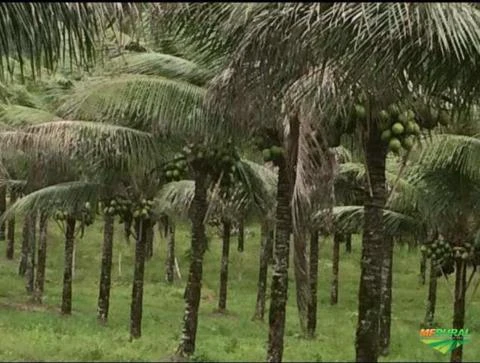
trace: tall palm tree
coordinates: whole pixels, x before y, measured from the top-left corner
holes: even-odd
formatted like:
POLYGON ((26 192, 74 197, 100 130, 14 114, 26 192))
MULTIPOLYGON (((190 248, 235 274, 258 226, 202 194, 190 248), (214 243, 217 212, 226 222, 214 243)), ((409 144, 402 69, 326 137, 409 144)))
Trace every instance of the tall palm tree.
MULTIPOLYGON (((241 115, 252 123, 266 121, 270 115, 278 115, 271 110, 277 98, 276 93, 282 86, 293 82, 320 62, 320 69, 331 66, 340 67, 334 76, 339 87, 346 87, 345 91, 336 93, 336 102, 323 95, 322 114, 330 117, 342 110, 338 106, 354 102, 350 90, 352 84, 360 83, 362 88, 380 91, 373 94, 386 94, 378 85, 392 84, 394 100, 402 99, 410 81, 430 94, 443 92, 460 84, 465 86, 465 94, 471 98, 476 87, 468 78, 478 56, 480 33, 476 24, 480 23, 480 14, 476 7, 469 4, 437 6, 418 4, 407 6, 368 4, 249 4, 238 6, 217 4, 210 6, 204 4, 184 6, 186 10, 174 18, 187 32, 191 31, 193 40, 221 49, 230 46, 231 62, 229 66, 232 74, 228 87, 224 87, 216 102, 223 102, 224 108, 241 115), (240 109, 233 111, 231 106, 238 94, 243 99, 233 103, 240 109), (204 21, 190 26, 192 18, 204 21), (256 119, 247 113, 255 107, 256 119), (455 69, 466 70, 460 75, 455 69), (287 38, 282 35, 287 32, 292 35, 287 38), (428 54, 424 45, 429 44, 428 54), (215 38, 221 30, 222 36, 215 38)), ((369 118, 366 123, 365 152, 370 188, 365 204, 368 216, 365 220, 363 259, 372 262, 363 265, 359 296, 359 314, 357 334, 357 361, 377 361, 377 319, 380 309, 380 291, 382 256, 377 253, 382 237, 381 209, 385 202, 384 179, 385 150, 380 139, 380 131, 369 118)), ((326 73, 321 71, 312 73, 311 87, 317 88, 326 73)), ((281 360, 282 332, 272 335, 279 346, 274 360, 281 360)), ((272 329, 282 327, 283 313, 272 319, 272 329)), ((306 92, 299 92, 298 97, 303 98, 306 92)))

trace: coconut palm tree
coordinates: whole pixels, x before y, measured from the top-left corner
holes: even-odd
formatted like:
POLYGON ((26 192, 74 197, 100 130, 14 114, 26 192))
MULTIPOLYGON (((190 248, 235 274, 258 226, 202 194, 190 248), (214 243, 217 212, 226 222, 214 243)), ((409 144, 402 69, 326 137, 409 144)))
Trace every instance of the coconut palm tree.
MULTIPOLYGON (((475 87, 466 76, 474 64, 460 54, 470 54, 474 58, 478 56, 479 33, 476 26, 468 26, 464 19, 479 22, 479 11, 472 5, 444 6, 416 5, 412 7, 380 6, 376 4, 333 4, 321 5, 301 4, 261 4, 238 6, 214 4, 210 7, 204 4, 196 6, 189 4, 174 20, 188 32, 194 33, 193 40, 208 43, 218 50, 227 47, 233 48, 230 66, 232 77, 217 99, 228 101, 223 103, 230 112, 244 115, 254 108, 260 122, 264 122, 271 115, 277 115, 271 109, 279 89, 305 74, 320 61, 320 71, 333 65, 339 68, 335 76, 338 85, 346 88, 345 92, 337 92, 336 99, 342 98, 343 102, 333 102, 323 95, 322 115, 331 116, 339 111, 339 106, 349 102, 351 85, 359 82, 361 88, 376 89, 375 96, 393 94, 377 88, 388 83, 393 86, 394 100, 403 99, 409 81, 422 86, 430 94, 443 91, 463 82, 470 91, 475 87), (231 111, 232 100, 241 93, 242 101, 232 103, 240 109, 231 111), (192 18, 205 20, 208 15, 208 21, 198 22, 191 26, 192 18), (423 43, 436 51, 426 53, 423 43), (455 71, 457 65, 466 71, 461 74, 455 71), (467 39, 472 39, 476 45, 471 46, 467 39), (401 32, 390 32, 394 26, 401 32), (293 34, 287 40, 282 34, 293 34), (239 39, 238 48, 232 39, 239 39), (221 29, 223 34, 214 41, 221 29), (404 78, 405 70, 409 78, 404 78), (431 19, 426 22, 419 19, 431 19)), ((365 150, 371 192, 365 201, 369 217, 365 219, 364 258, 372 263, 363 265, 359 299, 359 315, 357 335, 357 360, 377 361, 377 318, 380 307, 380 289, 382 256, 378 252, 382 237, 381 206, 385 204, 384 177, 384 163, 386 152, 381 145, 380 132, 371 120, 367 120, 365 150)), ((281 360, 282 340, 283 313, 279 313, 276 318, 272 316, 271 331, 279 331, 271 336, 275 343, 275 360, 281 360)), ((326 73, 321 71, 311 73, 311 86, 317 88, 326 73)), ((255 123, 257 119, 249 115, 243 118, 255 123)), ((303 98, 306 92, 299 92, 298 97, 303 98)))

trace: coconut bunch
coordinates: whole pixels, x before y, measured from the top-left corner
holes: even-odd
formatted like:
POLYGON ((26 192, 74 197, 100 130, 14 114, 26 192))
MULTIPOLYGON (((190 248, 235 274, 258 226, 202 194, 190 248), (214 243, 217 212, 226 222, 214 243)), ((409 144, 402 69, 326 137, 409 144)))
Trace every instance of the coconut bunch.
POLYGON ((212 146, 205 143, 189 143, 183 150, 183 157, 186 162, 186 164, 201 170, 217 178, 221 175, 222 177, 222 183, 227 184, 234 183, 238 178, 238 168, 240 161, 240 156, 230 140, 222 146, 212 148, 212 146))
POLYGON ((422 245, 421 251, 426 254, 426 257, 432 260, 435 265, 439 266, 448 259, 452 257, 453 250, 449 243, 441 239, 427 245, 422 245))
POLYGON ((284 150, 281 146, 281 143, 277 136, 276 132, 272 130, 266 129, 262 129, 255 138, 254 141, 255 146, 260 150, 261 150, 264 162, 272 162, 275 164, 284 154, 284 150))
POLYGON ((165 178, 167 182, 176 181, 180 180, 185 179, 188 173, 188 165, 184 154, 176 154, 173 160, 165 164, 163 171, 164 171, 165 178))
POLYGON ((80 209, 76 210, 71 210, 61 207, 57 208, 52 217, 57 221, 61 222, 65 221, 68 217, 72 217, 81 222, 83 225, 88 226, 92 224, 94 219, 94 213, 89 202, 86 202, 80 209))
POLYGON ((112 199, 103 203, 103 213, 113 216, 119 215, 121 224, 125 221, 131 221, 132 218, 151 218, 153 214, 154 201, 152 200, 142 199, 141 201, 133 202, 131 200, 121 197, 116 197, 112 199))
POLYGON ((381 110, 378 115, 380 126, 382 131, 381 138, 388 146, 389 151, 398 154, 402 149, 408 152, 414 145, 421 132, 421 127, 416 121, 416 115, 414 111, 410 109, 402 109, 398 104, 392 104, 385 110, 381 110))

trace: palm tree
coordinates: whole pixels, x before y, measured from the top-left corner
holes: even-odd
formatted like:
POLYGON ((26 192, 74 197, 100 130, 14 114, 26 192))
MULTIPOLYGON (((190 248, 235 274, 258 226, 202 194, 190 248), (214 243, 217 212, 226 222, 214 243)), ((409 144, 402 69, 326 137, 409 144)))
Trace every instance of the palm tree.
MULTIPOLYGON (((233 47, 230 68, 233 75, 227 87, 223 88, 217 100, 224 100, 225 109, 241 115, 252 123, 263 122, 276 113, 272 109, 280 86, 294 81, 310 70, 311 65, 320 62, 325 66, 340 66, 336 83, 347 88, 346 92, 337 92, 336 97, 348 102, 350 85, 360 82, 363 88, 373 90, 388 83, 393 85, 394 99, 402 99, 409 81, 422 86, 430 94, 443 91, 461 83, 469 90, 474 88, 467 75, 474 64, 460 54, 470 54, 474 60, 478 55, 480 34, 477 27, 467 25, 466 18, 478 24, 480 17, 478 10, 472 5, 446 6, 414 5, 413 7, 370 4, 314 4, 261 4, 237 6, 215 4, 210 7, 203 4, 196 6, 188 5, 184 14, 203 21, 208 14, 208 21, 188 26, 185 16, 172 17, 188 31, 192 30, 194 40, 211 44, 217 49, 233 47), (246 114, 256 105, 255 112, 256 118, 246 114), (214 39, 220 28, 223 32, 220 40, 214 39), (239 107, 238 112, 230 110, 232 103, 239 107), (456 72, 457 66, 466 71, 460 75, 456 72), (423 44, 429 44, 431 51, 427 53, 423 44), (242 100, 234 102, 236 95, 242 95, 242 100), (396 27, 401 32, 390 32, 391 27, 396 27), (287 39, 282 35, 287 31, 292 35, 287 39), (476 44, 472 47, 468 46, 468 38, 476 44), (404 70, 410 79, 404 79, 404 70), (231 41, 240 38, 240 42, 231 41)), ((372 262, 363 265, 359 297, 359 314, 357 334, 357 361, 377 361, 377 319, 380 309, 380 294, 382 255, 378 253, 382 235, 381 209, 385 202, 384 179, 385 149, 380 139, 380 131, 371 120, 367 120, 365 147, 365 153, 369 177, 369 191, 365 204, 368 216, 365 220, 363 259, 372 262)), ((324 100, 322 114, 330 116, 346 102, 333 102, 321 94, 324 100)), ((278 346, 275 360, 281 360, 282 332, 272 333, 278 346)), ((325 72, 317 72, 311 85, 317 89, 325 72)), ((272 315, 272 329, 282 327, 283 314, 278 314, 279 323, 272 315)), ((304 97, 307 92, 302 92, 297 96, 304 97)), ((376 95, 392 93, 381 91, 376 95)))

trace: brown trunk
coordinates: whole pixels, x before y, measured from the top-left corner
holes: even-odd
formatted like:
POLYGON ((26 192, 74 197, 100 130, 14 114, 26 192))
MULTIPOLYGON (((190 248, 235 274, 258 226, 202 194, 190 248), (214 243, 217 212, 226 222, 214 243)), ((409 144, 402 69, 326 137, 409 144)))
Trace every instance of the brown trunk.
POLYGON ((28 214, 26 214, 24 218, 22 232, 22 240, 21 253, 18 272, 20 276, 25 276, 26 271, 27 267, 28 258, 29 242, 29 223, 30 223, 29 219, 30 219, 28 214))
POLYGON ((309 289, 310 287, 308 277, 307 244, 303 235, 303 232, 301 235, 294 232, 294 270, 296 293, 297 306, 299 317, 300 328, 303 333, 306 333, 306 325, 310 293, 309 289))
POLYGON ((238 252, 243 252, 244 250, 244 235, 245 237, 244 230, 244 219, 242 218, 241 217, 238 223, 238 252))
POLYGON ((393 239, 390 237, 385 237, 384 258, 382 268, 381 304, 379 332, 380 343, 379 341, 380 354, 386 356, 388 354, 391 332, 391 310, 392 294, 393 254, 394 248, 393 239))
POLYGON ((268 223, 263 221, 261 228, 261 245, 259 267, 259 276, 257 286, 257 296, 255 313, 253 319, 256 320, 264 320, 266 296, 267 285, 268 267, 268 263, 269 253, 272 249, 273 245, 273 239, 271 238, 271 234, 268 228, 268 223))
POLYGON ((146 234, 146 259, 149 260, 153 257, 153 252, 154 232, 154 226, 153 224, 147 229, 146 234))
POLYGON ((366 158, 367 180, 366 191, 364 206, 364 222, 362 246, 361 271, 358 297, 359 301, 358 308, 358 321, 356 335, 356 362, 377 362, 378 356, 378 340, 381 287, 381 275, 383 256, 382 251, 384 238, 383 225, 383 209, 386 201, 385 180, 385 158, 386 152, 384 143, 380 140, 379 131, 374 123, 370 125, 370 133, 366 146, 366 158))
POLYGON ((66 222, 65 243, 64 266, 63 286, 62 299, 61 313, 64 315, 70 315, 72 311, 72 283, 73 261, 74 239, 75 228, 76 222, 75 217, 67 216, 66 222))
POLYGON ((425 285, 426 281, 426 274, 427 260, 426 253, 422 252, 420 260, 420 268, 419 279, 421 284, 424 285, 425 285))
POLYGON ((288 171, 285 160, 281 160, 278 172, 277 201, 277 207, 276 214, 277 220, 276 227, 274 251, 274 261, 271 291, 271 296, 269 316, 269 331, 267 357, 267 362, 282 362, 283 346, 286 311, 288 284, 288 278, 289 248, 291 228, 291 219, 290 198, 291 194, 288 171))
POLYGON ((428 297, 426 309, 425 322, 424 320, 425 327, 429 328, 433 328, 434 324, 436 303, 437 297, 437 268, 433 262, 433 260, 430 260, 429 282, 428 297))
POLYGON ((345 252, 350 254, 352 251, 352 244, 351 246, 352 239, 352 235, 350 234, 346 234, 345 239, 345 252))
POLYGON ((45 278, 46 265, 47 251, 47 233, 48 215, 45 213, 41 213, 39 223, 39 230, 38 253, 37 270, 35 282, 34 293, 34 301, 38 303, 42 303, 43 294, 44 290, 45 278))
POLYGON ((332 267, 332 274, 331 289, 330 304, 335 306, 338 302, 338 294, 339 272, 339 265, 340 247, 340 243, 344 237, 340 234, 335 232, 333 239, 332 267))
POLYGON ((36 245, 36 224, 37 216, 35 212, 32 212, 28 217, 28 229, 27 260, 25 273, 26 281, 26 287, 27 293, 32 294, 34 290, 35 273, 35 269, 36 245))
MULTIPOLYGON (((455 262, 455 298, 454 302, 453 323, 453 329, 458 329, 456 330, 464 329, 465 313, 466 280, 466 262, 458 257, 455 262)), ((451 352, 451 357, 450 362, 462 362, 463 350, 463 345, 459 345, 458 347, 451 352)))
POLYGON ((146 247, 148 231, 151 228, 152 224, 150 219, 135 218, 135 233, 137 237, 135 249, 135 261, 133 281, 130 321, 130 335, 131 339, 136 339, 141 337, 141 328, 143 309, 143 293, 144 281, 145 259, 146 247))
POLYGON ((111 281, 112 260, 113 254, 113 246, 114 224, 114 217, 108 214, 104 214, 104 233, 102 253, 101 270, 99 288, 98 304, 97 319, 100 323, 104 324, 108 321, 109 304, 111 281))
POLYGON ((307 333, 309 337, 313 337, 316 331, 317 315, 317 296, 318 274, 319 245, 319 236, 318 231, 311 231, 310 249, 309 270, 310 294, 310 299, 308 308, 307 327, 307 333))
POLYGON ((172 284, 174 280, 175 256, 175 228, 170 222, 166 227, 166 231, 165 231, 167 243, 167 252, 165 268, 165 278, 168 284, 172 284))
MULTIPOLYGON (((6 208, 6 199, 7 189, 5 185, 4 186, 0 186, 0 215, 1 215, 5 212, 6 208)), ((5 223, 1 223, 3 224, 0 224, 0 240, 5 240, 5 235, 6 227, 5 223)))
MULTIPOLYGON (((6 258, 11 261, 14 257, 14 252, 15 230, 15 218, 13 217, 8 220, 7 229, 7 239, 6 254, 6 258)), ((10 205, 14 203, 16 203, 15 202, 17 198, 16 192, 12 190, 10 193, 10 205)))
POLYGON ((198 314, 200 302, 203 267, 203 259, 206 248, 206 236, 204 223, 207 210, 207 188, 206 175, 200 171, 196 171, 195 180, 195 191, 191 206, 192 237, 191 242, 191 248, 192 254, 190 260, 189 274, 184 296, 185 298, 185 308, 181 341, 176 353, 184 356, 188 356, 193 354, 195 350, 195 344, 198 320, 198 314))
POLYGON ((271 228, 269 228, 268 235, 267 251, 268 264, 271 265, 273 265, 274 261, 273 255, 275 236, 275 227, 271 228))
POLYGON ((231 223, 228 221, 223 221, 222 251, 222 255, 220 277, 220 284, 219 301, 218 310, 223 313, 226 309, 227 295, 228 277, 228 273, 230 242, 231 223))

